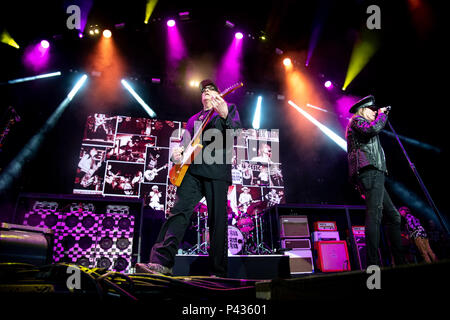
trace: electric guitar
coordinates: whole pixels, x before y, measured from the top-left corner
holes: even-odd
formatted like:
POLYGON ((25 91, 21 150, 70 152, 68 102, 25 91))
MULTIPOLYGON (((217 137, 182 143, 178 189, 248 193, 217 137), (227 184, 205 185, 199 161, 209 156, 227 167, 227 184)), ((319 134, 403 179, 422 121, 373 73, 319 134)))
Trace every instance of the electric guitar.
MULTIPOLYGON (((211 109, 207 114, 201 125, 190 142, 189 143, 183 153, 182 161, 178 164, 174 164, 171 169, 169 173, 169 178, 172 184, 179 187, 190 165, 204 146, 200 144, 202 133, 215 111, 213 107, 211 109)), ((223 98, 230 93, 243 86, 243 82, 239 82, 219 94, 223 98)))

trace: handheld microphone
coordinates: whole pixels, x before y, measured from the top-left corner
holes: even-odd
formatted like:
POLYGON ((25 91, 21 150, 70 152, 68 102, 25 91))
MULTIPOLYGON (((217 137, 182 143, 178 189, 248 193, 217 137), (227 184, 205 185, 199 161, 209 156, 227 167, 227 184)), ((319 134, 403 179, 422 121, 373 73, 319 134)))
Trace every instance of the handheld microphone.
POLYGON ((389 112, 392 108, 391 106, 386 106, 386 110, 389 112))

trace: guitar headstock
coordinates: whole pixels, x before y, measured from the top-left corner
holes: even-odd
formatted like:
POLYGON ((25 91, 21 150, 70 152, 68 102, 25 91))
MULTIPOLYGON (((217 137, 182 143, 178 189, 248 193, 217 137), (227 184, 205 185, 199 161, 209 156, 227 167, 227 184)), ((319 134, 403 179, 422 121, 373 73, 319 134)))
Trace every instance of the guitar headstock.
POLYGON ((221 92, 220 94, 222 98, 231 93, 239 88, 243 87, 243 82, 238 82, 229 87, 221 92))

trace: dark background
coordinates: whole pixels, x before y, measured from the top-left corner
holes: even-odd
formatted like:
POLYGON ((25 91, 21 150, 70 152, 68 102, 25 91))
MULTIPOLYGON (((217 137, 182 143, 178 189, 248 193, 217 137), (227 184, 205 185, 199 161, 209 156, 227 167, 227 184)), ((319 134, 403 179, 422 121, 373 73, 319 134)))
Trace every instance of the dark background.
MULTIPOLYGON (((244 41, 244 89, 229 100, 237 104, 244 126, 250 128, 257 94, 264 95, 261 128, 280 129, 280 150, 285 180, 285 191, 288 203, 363 204, 348 182, 346 153, 324 135, 317 135, 313 145, 301 145, 293 135, 286 122, 287 100, 277 100, 277 94, 283 94, 283 79, 280 66, 282 56, 275 54, 275 48, 281 48, 285 53, 307 51, 315 21, 323 21, 321 34, 307 73, 321 84, 325 78, 335 82, 337 92, 343 83, 355 38, 365 25, 367 5, 376 4, 381 7, 382 28, 379 32, 381 46, 368 64, 347 89, 348 94, 361 97, 374 93, 379 104, 393 106, 390 119, 398 133, 436 147, 440 153, 404 142, 405 146, 442 215, 448 216, 447 190, 445 182, 448 149, 444 115, 447 105, 442 74, 448 65, 443 46, 449 34, 440 1, 424 1, 430 9, 430 24, 416 24, 412 19, 407 0, 397 1, 279 1, 229 1, 225 3, 200 1, 159 1, 148 25, 143 24, 146 1, 113 2, 94 0, 87 23, 97 23, 102 28, 110 27, 117 48, 125 62, 124 78, 132 77, 133 87, 155 111, 158 119, 184 121, 200 108, 200 93, 188 87, 182 77, 185 71, 183 63, 176 74, 167 74, 165 63, 165 23, 168 17, 176 17, 179 11, 190 11, 190 20, 176 22, 191 58, 212 60, 218 64, 237 29, 256 37, 244 41), (267 42, 257 41, 262 30, 267 34, 267 42), (226 19, 236 24, 234 29, 225 27, 226 19), (162 78, 162 84, 151 84, 151 78, 162 78), (124 28, 116 30, 114 24, 125 22, 124 28)), ((0 86, 0 106, 3 113, 11 104, 23 120, 14 125, 6 139, 1 153, 0 168, 5 168, 40 128, 65 97, 81 74, 90 72, 86 60, 98 40, 86 36, 79 40, 77 32, 66 29, 66 6, 84 1, 14 2, 1 4, 0 30, 6 29, 21 46, 19 50, 0 43, 0 82, 40 73, 61 70, 62 76, 43 80, 0 86), (45 70, 35 73, 23 67, 22 58, 26 45, 46 38, 51 42, 51 61, 45 70)), ((120 102, 112 104, 89 101, 88 90, 94 90, 96 78, 90 77, 38 150, 24 165, 21 174, 0 197, 0 220, 10 221, 18 193, 24 192, 71 194, 73 186, 86 117, 91 112, 104 112, 135 117, 148 116, 127 91, 122 90, 120 102)), ((381 134, 391 179, 387 186, 396 205, 411 205, 417 216, 427 220, 434 217, 432 211, 420 204, 427 201, 396 141, 388 135, 381 134)), ((335 115, 321 115, 321 120, 343 137, 344 132, 335 115)), ((333 111, 333 105, 321 106, 333 111)), ((314 115, 321 111, 306 110, 314 115)))

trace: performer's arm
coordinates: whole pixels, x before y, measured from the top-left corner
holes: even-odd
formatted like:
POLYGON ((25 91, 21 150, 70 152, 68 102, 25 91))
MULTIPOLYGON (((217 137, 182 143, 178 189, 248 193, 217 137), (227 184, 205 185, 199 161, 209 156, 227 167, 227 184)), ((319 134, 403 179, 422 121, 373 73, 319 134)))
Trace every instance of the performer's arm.
POLYGON ((356 131, 362 134, 371 137, 369 136, 374 136, 378 134, 385 126, 387 121, 387 115, 384 113, 378 113, 378 115, 374 121, 370 122, 364 118, 360 116, 356 116, 356 117, 352 119, 352 122, 351 127, 356 131))
POLYGON ((242 127, 238 111, 237 110, 236 105, 232 104, 231 103, 228 107, 228 114, 226 118, 221 118, 226 129, 238 129, 242 127))

